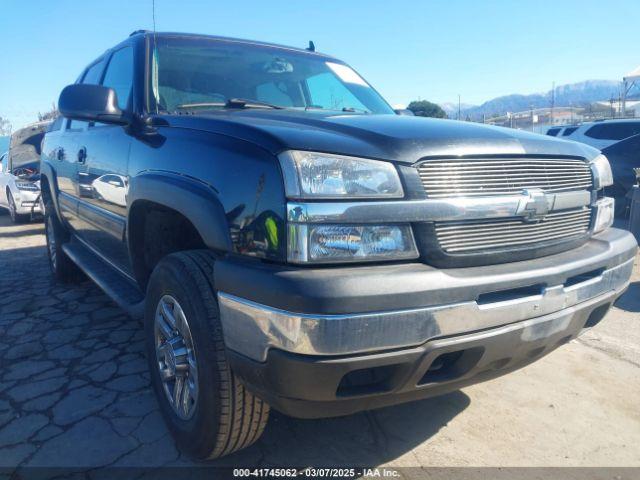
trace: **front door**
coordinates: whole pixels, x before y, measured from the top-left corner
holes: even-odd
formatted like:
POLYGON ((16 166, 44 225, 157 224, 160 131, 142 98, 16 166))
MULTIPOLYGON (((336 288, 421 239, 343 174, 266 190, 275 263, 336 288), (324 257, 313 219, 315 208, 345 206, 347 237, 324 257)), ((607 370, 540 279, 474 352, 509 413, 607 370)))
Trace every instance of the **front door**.
MULTIPOLYGON (((78 159, 77 166, 77 189, 79 197, 78 210, 79 225, 77 229, 78 236, 85 241, 124 272, 130 273, 129 259, 125 236, 128 182, 127 169, 131 138, 124 126, 91 123, 77 138, 76 146, 78 159)), ((112 88, 116 91, 119 106, 123 111, 130 108, 130 95, 133 79, 133 56, 131 47, 127 46, 114 52, 109 60, 102 84, 112 88)))

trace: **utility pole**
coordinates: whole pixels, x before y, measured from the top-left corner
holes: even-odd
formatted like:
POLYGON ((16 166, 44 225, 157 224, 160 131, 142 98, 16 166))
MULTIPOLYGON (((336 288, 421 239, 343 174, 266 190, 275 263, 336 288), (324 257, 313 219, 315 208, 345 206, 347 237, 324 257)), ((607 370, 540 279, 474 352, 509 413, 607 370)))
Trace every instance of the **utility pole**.
POLYGON ((555 96, 555 82, 556 81, 552 82, 551 102, 550 117, 550 125, 553 126, 554 124, 554 116, 555 96))
POLYGON ((570 102, 569 106, 570 110, 571 120, 571 124, 575 123, 574 122, 574 112, 572 102, 570 102))
POLYGON ((458 114, 457 119, 460 120, 461 118, 461 97, 459 93, 458 96, 458 114))
POLYGON ((620 117, 623 118, 624 118, 625 115, 623 111, 622 94, 623 93, 619 91, 618 100, 618 110, 620 113, 620 117))
POLYGON ((610 99, 610 112, 611 118, 615 118, 614 107, 614 99, 613 94, 610 99))
POLYGON ((531 128, 532 133, 534 130, 534 113, 533 104, 530 104, 530 110, 531 128))

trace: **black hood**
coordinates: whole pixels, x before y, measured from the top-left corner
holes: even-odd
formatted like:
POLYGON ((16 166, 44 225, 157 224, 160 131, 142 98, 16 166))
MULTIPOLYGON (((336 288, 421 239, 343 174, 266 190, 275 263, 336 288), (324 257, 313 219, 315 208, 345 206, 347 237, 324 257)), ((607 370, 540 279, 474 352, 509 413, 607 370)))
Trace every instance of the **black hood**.
POLYGON ((388 160, 411 164, 423 157, 493 155, 556 155, 592 158, 597 155, 598 151, 584 144, 561 140, 549 136, 475 123, 417 117, 392 115, 331 114, 317 111, 273 110, 227 110, 204 112, 194 115, 174 115, 165 117, 172 126, 204 130, 236 137, 259 145, 275 154, 288 149, 295 149, 324 152, 388 160))

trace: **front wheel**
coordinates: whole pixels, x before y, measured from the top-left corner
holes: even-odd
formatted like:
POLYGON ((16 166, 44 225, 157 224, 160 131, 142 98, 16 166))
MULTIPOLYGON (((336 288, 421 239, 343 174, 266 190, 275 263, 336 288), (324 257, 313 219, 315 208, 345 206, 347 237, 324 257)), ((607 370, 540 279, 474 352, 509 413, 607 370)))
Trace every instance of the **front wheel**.
POLYGON ((10 217, 13 223, 16 224, 21 223, 25 220, 26 216, 22 214, 18 214, 16 205, 13 197, 11 192, 7 189, 7 197, 9 209, 10 217))
POLYGON ((164 418, 180 449, 199 459, 218 458, 249 446, 259 438, 265 428, 269 414, 269 406, 247 390, 231 370, 227 362, 213 278, 214 256, 208 251, 197 250, 172 254, 161 260, 152 273, 147 290, 145 321, 146 348, 152 383, 164 418))

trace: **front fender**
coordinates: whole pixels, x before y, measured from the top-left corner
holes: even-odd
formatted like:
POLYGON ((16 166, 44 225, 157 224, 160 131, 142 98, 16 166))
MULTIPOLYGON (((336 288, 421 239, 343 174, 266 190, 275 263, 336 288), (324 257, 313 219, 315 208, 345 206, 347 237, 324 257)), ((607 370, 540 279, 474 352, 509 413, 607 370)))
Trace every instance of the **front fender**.
POLYGON ((40 164, 41 186, 42 191, 42 177, 46 178, 47 183, 49 187, 50 192, 55 211, 59 221, 64 225, 66 223, 60 213, 58 201, 58 197, 57 178, 55 169, 48 161, 41 160, 40 164))
MULTIPOLYGON (((162 205, 178 212, 190 221, 196 229, 207 247, 219 251, 231 252, 232 246, 228 223, 221 203, 212 187, 196 179, 162 171, 146 171, 130 179, 128 194, 128 210, 130 211, 137 201, 147 201, 162 205)), ((131 231, 130 218, 129 214, 127 221, 127 231, 131 231)))

